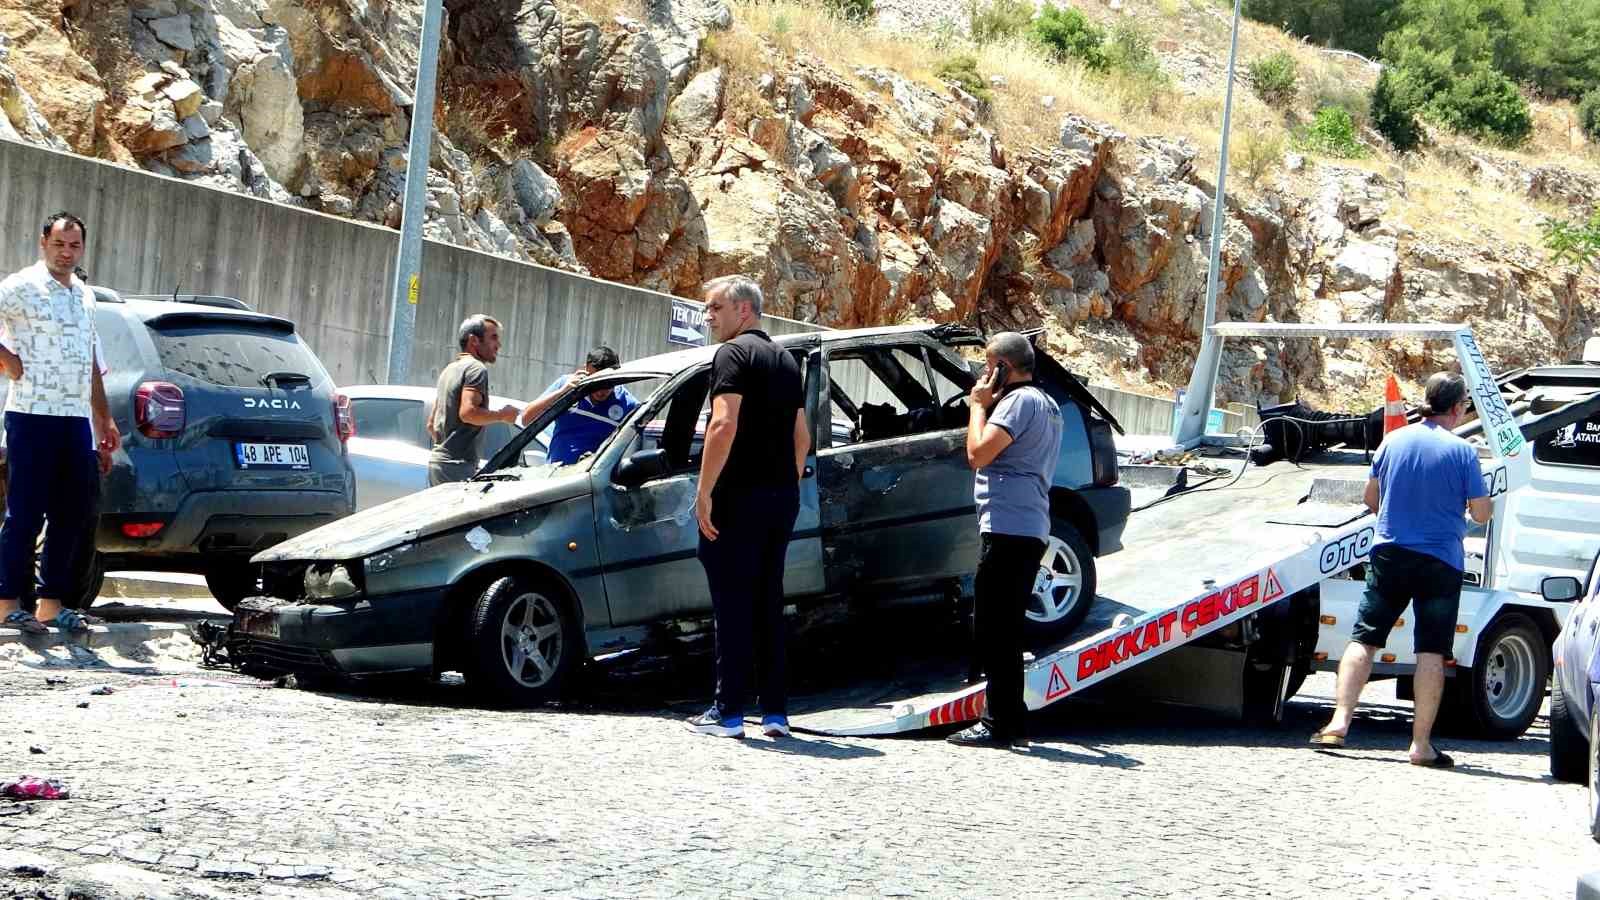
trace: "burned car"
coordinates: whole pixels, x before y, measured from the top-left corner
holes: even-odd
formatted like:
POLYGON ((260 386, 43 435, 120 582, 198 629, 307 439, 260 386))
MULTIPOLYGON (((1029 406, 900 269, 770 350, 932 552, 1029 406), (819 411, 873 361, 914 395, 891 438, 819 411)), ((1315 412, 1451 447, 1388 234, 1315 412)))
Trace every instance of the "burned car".
MULTIPOLYGON (((471 481, 430 488, 293 539, 254 557, 262 594, 241 604, 232 628, 232 655, 256 670, 353 675, 458 671, 485 699, 523 704, 555 696, 588 657, 637 645, 654 626, 707 618, 711 599, 696 554, 698 535, 693 506, 714 346, 640 359, 585 379, 494 456, 471 481), (642 402, 605 444, 572 465, 552 465, 528 448, 584 393, 624 384, 642 402)), ((965 457, 966 399, 975 378, 956 348, 982 346, 982 336, 967 328, 941 326, 832 331, 777 338, 801 362, 814 447, 801 487, 801 508, 787 558, 785 590, 797 606, 829 601, 959 597, 975 568, 978 552, 971 471, 965 457)), ((1053 536, 1041 562, 1027 624, 1035 644, 1063 635, 1080 621, 1095 597, 1095 556, 1119 550, 1130 494, 1118 482, 1112 417, 1076 378, 1041 351, 1036 379, 1062 406, 1066 426, 1051 494, 1053 536)))

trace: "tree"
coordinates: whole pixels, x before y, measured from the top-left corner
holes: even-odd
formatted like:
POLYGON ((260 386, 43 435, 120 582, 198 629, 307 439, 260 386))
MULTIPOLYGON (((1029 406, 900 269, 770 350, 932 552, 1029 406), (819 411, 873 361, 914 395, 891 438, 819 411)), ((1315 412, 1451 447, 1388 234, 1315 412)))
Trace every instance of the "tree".
POLYGON ((1484 140, 1514 146, 1526 140, 1532 134, 1533 124, 1528 103, 1509 78, 1485 64, 1481 64, 1470 73, 1451 82, 1447 89, 1435 95, 1427 105, 1427 114, 1451 130, 1484 140))
POLYGON ((1581 128, 1590 140, 1600 144, 1600 86, 1586 93, 1578 107, 1578 115, 1581 128))
POLYGON ((1317 43, 1343 48, 1371 57, 1377 56, 1380 42, 1386 32, 1394 0, 1243 0, 1242 13, 1251 19, 1283 28, 1290 33, 1317 43))

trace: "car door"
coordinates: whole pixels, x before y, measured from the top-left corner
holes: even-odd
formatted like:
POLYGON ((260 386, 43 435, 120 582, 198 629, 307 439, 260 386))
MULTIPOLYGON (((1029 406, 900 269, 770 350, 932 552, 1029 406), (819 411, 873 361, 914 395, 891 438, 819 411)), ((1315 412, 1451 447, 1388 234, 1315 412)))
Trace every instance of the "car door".
POLYGON ((828 346, 822 362, 828 401, 833 415, 852 423, 848 437, 842 441, 830 428, 816 462, 822 506, 821 517, 828 591, 833 592, 900 587, 957 577, 975 570, 978 543, 972 473, 965 459, 965 407, 936 396, 926 363, 928 348, 916 341, 872 339, 828 346))
MULTIPOLYGON (((618 484, 610 477, 616 469, 595 475, 596 526, 607 593, 615 627, 675 617, 707 615, 711 606, 705 575, 697 557, 699 534, 695 508, 701 452, 708 410, 709 364, 690 372, 660 401, 651 401, 636 415, 631 443, 622 460, 636 453, 665 450, 668 471, 631 488, 618 484)), ((815 594, 822 590, 822 557, 815 476, 810 474, 801 482, 801 506, 786 561, 785 591, 788 596, 815 594)), ((814 390, 815 377, 808 379, 808 394, 814 390)))
POLYGON ((1592 686, 1600 683, 1600 617, 1600 554, 1590 564, 1582 596, 1572 609, 1563 627, 1566 633, 1556 674, 1557 681, 1566 679, 1567 696, 1575 701, 1582 722, 1588 722, 1594 700, 1592 686))

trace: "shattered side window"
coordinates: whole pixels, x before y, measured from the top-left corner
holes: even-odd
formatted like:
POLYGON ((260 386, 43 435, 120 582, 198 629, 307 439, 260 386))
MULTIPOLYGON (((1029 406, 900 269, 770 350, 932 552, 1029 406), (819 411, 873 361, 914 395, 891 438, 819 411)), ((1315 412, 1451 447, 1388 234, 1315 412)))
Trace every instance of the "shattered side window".
POLYGON ((519 463, 513 467, 521 474, 542 477, 588 467, 619 433, 633 434, 633 413, 621 412, 613 419, 613 391, 620 388, 641 405, 647 406, 665 379, 649 376, 609 388, 566 397, 542 418, 545 423, 532 440, 522 447, 519 463))
POLYGON ((830 353, 828 364, 832 419, 851 422, 852 427, 849 441, 834 439, 833 444, 866 442, 939 430, 940 424, 934 393, 928 382, 928 372, 920 347, 871 347, 830 353))

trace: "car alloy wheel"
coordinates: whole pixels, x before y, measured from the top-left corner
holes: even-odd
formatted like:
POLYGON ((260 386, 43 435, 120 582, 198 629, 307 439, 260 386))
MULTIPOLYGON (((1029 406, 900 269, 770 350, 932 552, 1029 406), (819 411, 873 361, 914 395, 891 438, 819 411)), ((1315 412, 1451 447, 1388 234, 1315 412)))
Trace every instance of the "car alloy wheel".
POLYGON ((1028 620, 1041 623, 1055 623, 1070 614, 1082 597, 1084 579, 1083 566, 1072 548, 1059 538, 1051 535, 1034 582, 1033 593, 1026 612, 1028 620))
POLYGON ((519 595, 508 605, 502 623, 500 641, 503 661, 510 678, 523 687, 538 688, 548 683, 559 670, 565 648, 564 636, 560 618, 553 601, 541 593, 529 591, 519 595))

